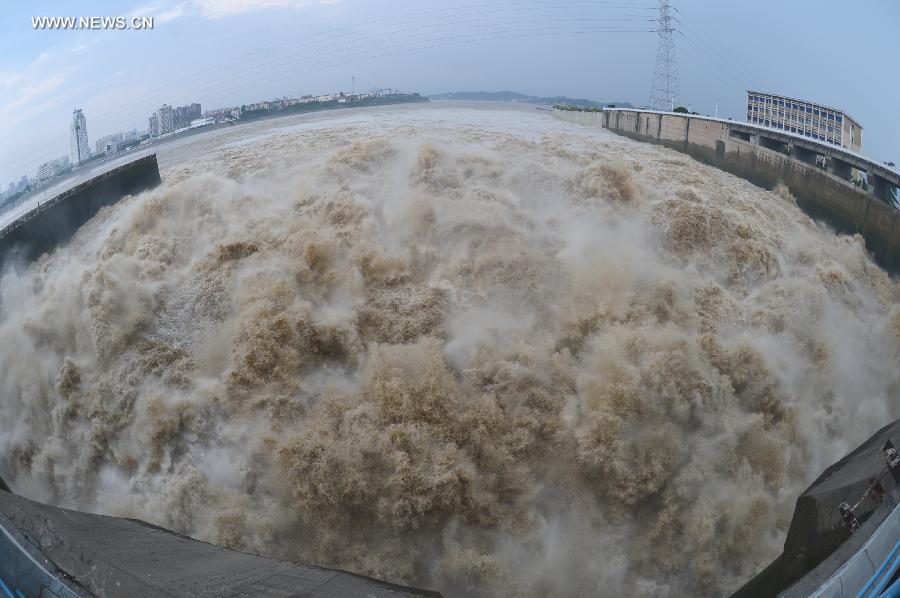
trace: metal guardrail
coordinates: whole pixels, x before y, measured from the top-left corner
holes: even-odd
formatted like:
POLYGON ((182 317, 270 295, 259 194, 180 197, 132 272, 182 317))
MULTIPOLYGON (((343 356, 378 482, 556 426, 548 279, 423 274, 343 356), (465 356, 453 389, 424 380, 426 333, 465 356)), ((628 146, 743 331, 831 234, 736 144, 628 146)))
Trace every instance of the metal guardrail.
POLYGON ((856 594, 856 598, 878 598, 884 594, 887 586, 900 566, 900 541, 899 539, 882 564, 861 590, 856 594))
POLYGON ((32 556, 29 552, 4 525, 4 517, 0 516, 0 566, 0 596, 7 598, 51 597, 56 598, 81 598, 78 594, 62 583, 41 563, 32 556))
POLYGON ((896 549, 897 541, 900 536, 900 504, 898 504, 873 533, 857 553, 849 559, 811 595, 811 598, 855 598, 865 591, 868 583, 873 577, 877 577, 878 569, 874 563, 882 563, 889 559, 889 555, 896 549))

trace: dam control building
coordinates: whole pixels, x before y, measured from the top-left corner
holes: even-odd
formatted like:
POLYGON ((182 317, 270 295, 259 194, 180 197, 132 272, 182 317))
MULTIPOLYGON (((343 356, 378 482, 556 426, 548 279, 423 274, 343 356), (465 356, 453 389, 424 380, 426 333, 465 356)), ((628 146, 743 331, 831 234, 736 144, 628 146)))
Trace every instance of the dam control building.
POLYGON ((748 123, 764 126, 807 137, 816 141, 828 143, 858 152, 860 151, 862 138, 862 127, 858 122, 843 111, 812 102, 775 94, 771 94, 748 90, 747 119, 748 123))

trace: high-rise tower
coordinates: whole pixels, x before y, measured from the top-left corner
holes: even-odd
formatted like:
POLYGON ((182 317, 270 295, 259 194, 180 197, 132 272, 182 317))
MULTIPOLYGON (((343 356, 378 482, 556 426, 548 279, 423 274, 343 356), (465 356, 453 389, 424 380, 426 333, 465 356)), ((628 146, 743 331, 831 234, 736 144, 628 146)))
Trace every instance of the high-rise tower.
POLYGON ((74 109, 71 128, 70 160, 73 166, 77 166, 87 160, 90 156, 85 117, 81 109, 74 109))
POLYGON ((674 42, 674 30, 672 26, 672 17, 668 0, 660 0, 657 31, 659 39, 657 56, 650 99, 650 109, 670 111, 674 109, 678 96, 678 81, 674 42))

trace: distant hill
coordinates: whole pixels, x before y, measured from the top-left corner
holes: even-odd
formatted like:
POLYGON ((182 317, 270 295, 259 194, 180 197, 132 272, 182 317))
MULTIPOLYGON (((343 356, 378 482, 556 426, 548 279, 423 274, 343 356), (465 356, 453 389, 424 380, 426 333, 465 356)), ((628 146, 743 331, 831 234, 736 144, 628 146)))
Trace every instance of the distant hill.
POLYGON ((559 104, 596 108, 613 104, 618 107, 630 108, 634 106, 627 102, 603 102, 584 99, 569 98, 564 96, 546 97, 533 96, 510 91, 490 92, 476 92, 465 91, 461 92, 449 92, 441 94, 437 94, 426 96, 432 100, 482 101, 509 102, 514 102, 552 105, 559 104))

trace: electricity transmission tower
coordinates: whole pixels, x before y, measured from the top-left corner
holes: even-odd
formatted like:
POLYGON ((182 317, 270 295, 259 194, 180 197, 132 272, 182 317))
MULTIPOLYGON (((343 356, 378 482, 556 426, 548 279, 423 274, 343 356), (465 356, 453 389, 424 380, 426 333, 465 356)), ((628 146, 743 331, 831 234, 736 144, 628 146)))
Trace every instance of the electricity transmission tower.
POLYGON ((678 81, 674 42, 674 30, 672 26, 673 17, 670 13, 669 0, 660 0, 657 33, 659 38, 657 55, 650 101, 650 108, 654 110, 661 110, 670 111, 674 109, 678 94, 678 81))

